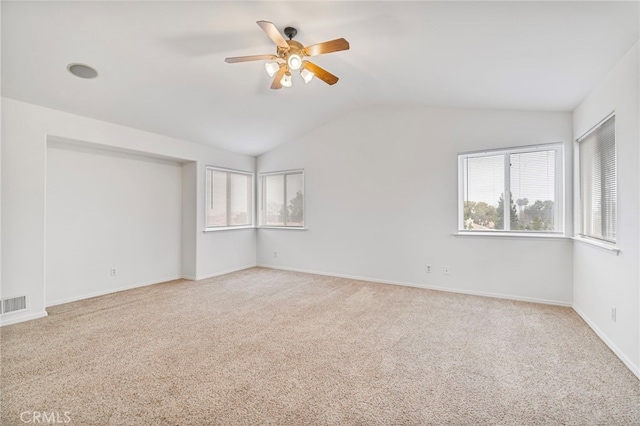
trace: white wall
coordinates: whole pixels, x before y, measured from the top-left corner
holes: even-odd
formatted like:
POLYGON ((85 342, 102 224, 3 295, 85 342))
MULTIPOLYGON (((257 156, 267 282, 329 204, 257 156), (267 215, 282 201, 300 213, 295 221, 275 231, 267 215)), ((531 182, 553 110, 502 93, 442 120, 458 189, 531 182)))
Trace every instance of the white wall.
POLYGON ((194 247, 196 278, 208 276, 255 265, 255 232, 233 231, 205 233, 204 204, 204 169, 207 164, 244 170, 253 171, 255 166, 254 158, 113 124, 71 114, 2 97, 2 231, 2 297, 26 295, 28 299, 28 311, 19 313, 3 315, 2 324, 7 324, 45 315, 45 211, 47 139, 62 139, 145 155, 160 156, 180 161, 193 161, 197 163, 196 195, 197 199, 196 229, 189 244, 194 247))
MULTIPOLYGON (((306 231, 263 229, 258 230, 258 263, 262 265, 468 292, 563 304, 572 303, 572 244, 569 240, 531 239, 504 237, 453 236, 457 229, 457 154, 466 151, 563 141, 566 145, 565 157, 567 188, 571 188, 571 114, 410 107, 405 108, 379 107, 355 112, 314 130, 295 141, 258 157, 258 172, 305 168, 306 231), (446 276, 441 272, 444 265, 451 266, 451 274, 446 276), (425 274, 426 263, 433 264, 434 272, 425 274)), ((571 227, 571 201, 565 216, 571 227)))
POLYGON ((632 370, 640 378, 640 229, 639 225, 640 219, 640 166, 639 51, 639 44, 636 44, 608 75, 591 93, 573 113, 574 140, 615 110, 616 115, 616 134, 618 194, 617 245, 620 250, 619 256, 587 244, 576 243, 574 251, 574 307, 632 370), (613 322, 610 316, 611 305, 617 307, 617 321, 613 322))
POLYGON ((196 162, 182 163, 182 257, 181 262, 183 278, 195 279, 197 275, 197 228, 198 213, 197 209, 198 199, 197 182, 198 178, 196 162), (195 240, 196 244, 192 244, 195 240))
POLYGON ((181 277, 182 237, 182 166, 177 162, 49 141, 47 155, 46 216, 46 295, 45 302, 48 306, 146 284, 163 282, 181 277), (116 276, 110 276, 110 267, 116 267, 116 276))

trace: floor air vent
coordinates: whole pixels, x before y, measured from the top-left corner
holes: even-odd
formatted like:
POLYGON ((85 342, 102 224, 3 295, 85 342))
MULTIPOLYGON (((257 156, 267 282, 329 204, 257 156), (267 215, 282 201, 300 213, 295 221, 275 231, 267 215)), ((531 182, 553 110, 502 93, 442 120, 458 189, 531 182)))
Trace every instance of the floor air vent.
POLYGON ((0 305, 0 314, 4 314, 12 312, 26 309, 26 296, 21 296, 7 299, 2 299, 0 305))

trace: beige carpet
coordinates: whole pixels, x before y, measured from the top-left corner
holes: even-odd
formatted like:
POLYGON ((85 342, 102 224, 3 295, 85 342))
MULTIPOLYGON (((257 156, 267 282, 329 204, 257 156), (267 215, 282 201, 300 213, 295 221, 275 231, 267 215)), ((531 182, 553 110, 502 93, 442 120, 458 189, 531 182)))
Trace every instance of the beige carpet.
POLYGON ((62 422, 64 411, 74 425, 242 425, 265 424, 306 425, 626 425, 639 424, 639 382, 571 309, 257 268, 197 282, 175 281, 50 308, 48 318, 1 328, 1 424, 22 426, 21 412, 58 412, 62 422))

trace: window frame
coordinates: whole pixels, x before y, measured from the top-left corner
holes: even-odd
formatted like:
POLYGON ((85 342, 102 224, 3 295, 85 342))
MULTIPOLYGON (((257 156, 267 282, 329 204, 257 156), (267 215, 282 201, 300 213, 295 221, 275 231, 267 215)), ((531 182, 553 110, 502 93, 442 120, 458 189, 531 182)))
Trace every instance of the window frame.
POLYGON ((257 208, 258 224, 257 228, 276 229, 306 230, 306 198, 305 177, 305 173, 304 169, 293 169, 289 170, 259 173, 257 178, 258 182, 258 204, 257 208), (264 196, 266 177, 271 176, 283 176, 283 181, 284 189, 283 193, 284 199, 284 205, 286 206, 287 195, 286 178, 289 175, 299 175, 302 177, 302 184, 303 202, 302 206, 303 210, 303 226, 286 225, 286 221, 284 225, 270 225, 264 224, 265 206, 266 201, 264 196))
POLYGON ((575 194, 574 198, 575 202, 574 215, 574 239, 610 250, 618 252, 617 248, 618 234, 617 230, 618 222, 619 205, 618 186, 618 152, 616 132, 617 127, 615 110, 604 117, 575 140, 574 145, 574 164, 575 170, 574 174, 575 184, 574 188, 575 194), (583 234, 583 228, 584 212, 582 194, 582 178, 581 159, 582 151, 580 147, 580 143, 603 126, 606 122, 613 118, 614 120, 614 156, 615 168, 614 180, 616 191, 616 231, 615 240, 611 240, 590 235, 583 234))
MULTIPOLYGON (((458 226, 457 233, 467 235, 513 235, 529 237, 552 236, 565 236, 565 229, 564 204, 565 200, 564 147, 564 142, 553 142, 540 144, 464 152, 458 154, 458 226), (530 230, 512 230, 508 229, 492 230, 472 230, 464 228, 464 191, 465 187, 464 172, 464 159, 504 155, 504 181, 503 194, 511 193, 511 168, 510 155, 536 152, 541 151, 556 151, 554 193, 555 197, 554 206, 554 230, 542 230, 538 231, 530 230)), ((504 202, 504 218, 510 217, 510 202, 504 202)), ((510 221, 504 220, 505 227, 510 228, 510 221)))
POLYGON ((205 232, 218 231, 237 229, 242 229, 255 228, 255 173, 249 171, 205 165, 205 182, 204 186, 205 198, 204 208, 205 222, 205 232), (233 225, 229 225, 230 193, 231 180, 229 177, 230 174, 248 176, 250 184, 249 204, 247 213, 250 217, 249 224, 233 225), (213 226, 207 225, 209 207, 212 188, 208 188, 207 177, 208 171, 223 172, 227 174, 226 185, 226 225, 219 225, 213 226))

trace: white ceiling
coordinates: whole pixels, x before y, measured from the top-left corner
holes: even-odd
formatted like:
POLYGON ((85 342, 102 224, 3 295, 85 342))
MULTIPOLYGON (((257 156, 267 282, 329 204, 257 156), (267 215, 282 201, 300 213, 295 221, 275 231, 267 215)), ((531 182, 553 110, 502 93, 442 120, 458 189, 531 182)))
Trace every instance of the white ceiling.
POLYGON ((571 111, 639 39, 639 2, 325 2, 137 2, 2 2, 2 95, 11 98, 255 156, 265 152, 351 110, 372 105, 418 105, 556 111, 571 111), (343 37, 350 42, 351 50, 315 57, 314 62, 341 78, 335 86, 328 86, 315 78, 308 86, 294 74, 294 87, 273 92, 262 62, 225 64, 224 57, 276 52, 274 45, 256 24, 257 20, 273 21, 281 31, 286 26, 298 27, 297 40, 306 45, 343 37), (86 63, 99 70, 99 78, 87 81, 70 75, 65 68, 72 62, 86 63))

